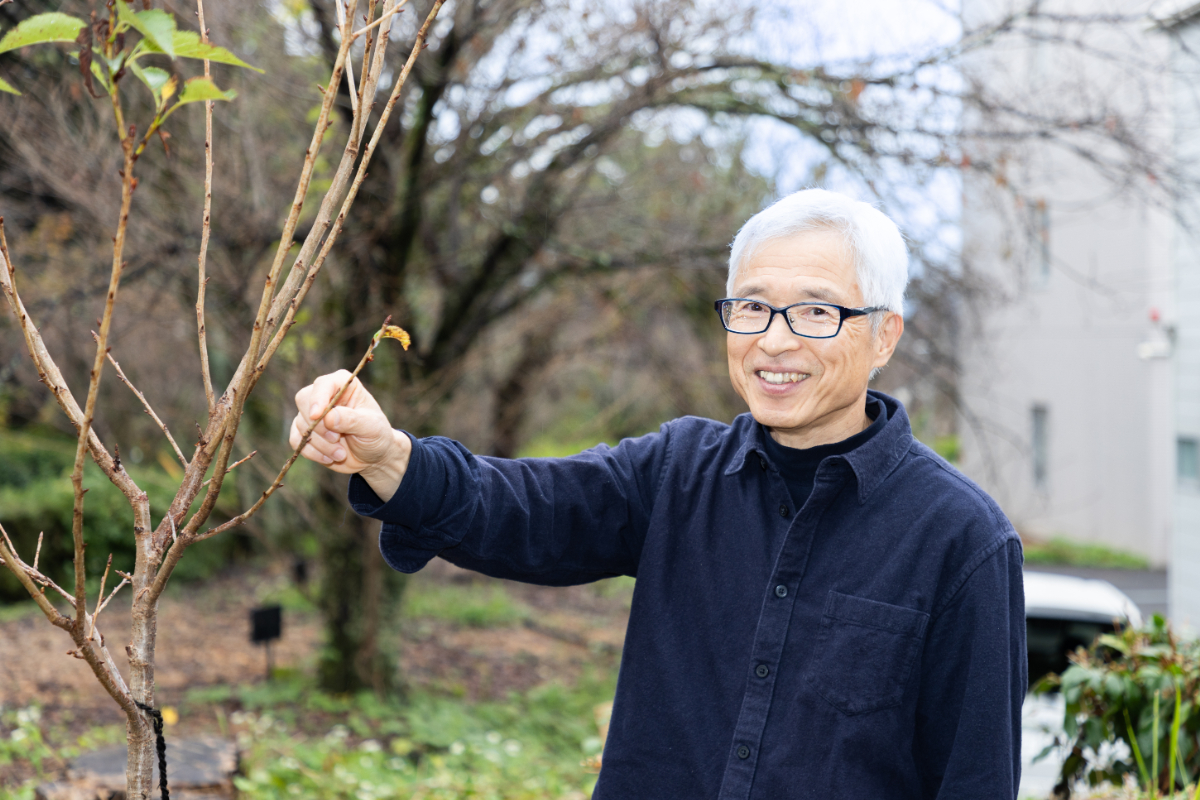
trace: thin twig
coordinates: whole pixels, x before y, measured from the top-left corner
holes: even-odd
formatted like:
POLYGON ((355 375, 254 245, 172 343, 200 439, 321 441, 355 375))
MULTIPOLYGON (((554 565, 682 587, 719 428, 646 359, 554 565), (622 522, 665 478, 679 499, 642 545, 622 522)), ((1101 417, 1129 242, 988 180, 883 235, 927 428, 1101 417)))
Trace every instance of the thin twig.
MULTIPOLYGON (((40 581, 34 579, 34 575, 41 575, 35 571, 32 573, 16 554, 15 549, 2 525, 0 525, 0 559, 24 587, 48 619, 58 627, 69 630, 71 626, 70 620, 60 613, 46 597, 44 591, 38 588, 40 581)), ((68 601, 73 601, 72 596, 55 585, 68 601)))
MULTIPOLYGON (((114 367, 118 377, 140 400, 146 413, 152 418, 163 432, 171 445, 184 469, 188 468, 189 464, 170 432, 167 426, 155 412, 142 392, 137 389, 126 376, 119 364, 109 351, 106 355, 108 360, 114 367)), ((98 335, 93 331, 93 336, 98 342, 98 335)))
MULTIPOLYGON (((353 39, 349 35, 350 26, 348 22, 348 17, 352 16, 352 11, 347 15, 348 10, 342 6, 343 0, 334 0, 339 28, 343 39, 353 39)), ((353 72, 352 60, 347 59, 345 68, 349 89, 349 93, 351 100, 352 112, 357 115, 358 109, 358 101, 353 72)), ((348 0, 344 0, 349 5, 348 0)))
POLYGON ((353 33, 351 37, 356 38, 364 34, 402 11, 408 0, 402 0, 397 6, 387 13, 382 15, 376 21, 353 33))
MULTIPOLYGON (((254 457, 258 451, 256 450, 250 453, 246 456, 232 464, 225 470, 225 474, 232 472, 237 467, 254 457)), ((212 478, 210 478, 203 483, 202 486, 206 486, 211 482, 212 478)))
POLYGON ((37 570, 43 540, 44 532, 43 530, 39 535, 32 566, 35 571, 37 570))
POLYGON ((98 616, 115 596, 123 586, 132 583, 132 577, 118 571, 116 572, 123 577, 121 581, 103 601, 98 607, 94 616, 98 616))
POLYGON ((9 538, 7 533, 4 529, 2 525, 0 525, 0 536, 8 546, 9 550, 15 554, 16 550, 15 546, 9 538))
POLYGON ((307 445, 316 428, 330 411, 334 408, 368 362, 372 360, 374 350, 382 339, 382 335, 391 320, 390 315, 385 321, 379 332, 372 340, 360 361, 348 379, 328 403, 319 416, 314 419, 271 485, 249 509, 228 521, 201 534, 192 537, 192 541, 201 541, 243 523, 256 512, 265 502, 283 483, 284 477, 298 458, 302 449, 307 445))
MULTIPOLYGON (((359 108, 366 108, 365 114, 357 116, 362 117, 369 115, 370 104, 364 107, 365 97, 369 75, 369 68, 372 43, 375 37, 369 35, 363 45, 361 73, 362 79, 358 88, 358 100, 359 108)), ((374 17, 378 0, 368 0, 368 11, 363 18, 368 24, 374 17)), ((364 126, 368 123, 364 118, 356 122, 356 126, 364 126)), ((348 29, 352 27, 353 21, 352 18, 347 25, 348 29)), ((355 36, 351 36, 352 41, 355 36)))
MULTIPOLYGON (((207 401, 208 411, 211 416, 215 406, 215 399, 210 368, 206 333, 205 310, 205 298, 207 281, 206 272, 206 260, 211 228, 212 177, 213 169, 212 148, 213 136, 213 101, 208 99, 205 103, 205 167, 204 200, 200 249, 198 260, 198 289, 196 307, 199 347, 203 383, 207 401)), ((197 0, 197 5, 201 39, 204 44, 209 44, 208 31, 205 22, 203 0, 197 0)), ((204 77, 210 79, 210 60, 204 59, 204 77)))
POLYGON ((96 605, 96 609, 91 618, 88 635, 86 638, 90 641, 94 639, 95 623, 101 609, 101 605, 104 598, 104 593, 106 581, 112 565, 112 554, 110 553, 108 557, 105 570, 102 576, 97 597, 96 605))

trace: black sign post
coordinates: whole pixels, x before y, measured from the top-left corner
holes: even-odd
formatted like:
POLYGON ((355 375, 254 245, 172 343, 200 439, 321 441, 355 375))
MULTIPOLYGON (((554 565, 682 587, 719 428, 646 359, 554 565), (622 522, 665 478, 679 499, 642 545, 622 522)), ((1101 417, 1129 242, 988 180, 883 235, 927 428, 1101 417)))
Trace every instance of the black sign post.
POLYGON ((276 605, 253 608, 250 613, 251 627, 251 642, 255 644, 263 644, 266 650, 267 670, 267 680, 271 680, 273 669, 271 649, 271 642, 281 637, 282 629, 282 608, 276 605))

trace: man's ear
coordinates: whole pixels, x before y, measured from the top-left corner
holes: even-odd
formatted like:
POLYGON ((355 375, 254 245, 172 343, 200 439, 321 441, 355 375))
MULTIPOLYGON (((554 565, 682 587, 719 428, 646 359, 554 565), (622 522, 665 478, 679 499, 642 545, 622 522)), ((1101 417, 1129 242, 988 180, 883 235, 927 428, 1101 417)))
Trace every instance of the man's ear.
POLYGON ((879 368, 887 365, 896 348, 904 330, 904 321, 902 315, 892 312, 888 312, 874 340, 873 345, 875 349, 875 357, 872 367, 879 368))

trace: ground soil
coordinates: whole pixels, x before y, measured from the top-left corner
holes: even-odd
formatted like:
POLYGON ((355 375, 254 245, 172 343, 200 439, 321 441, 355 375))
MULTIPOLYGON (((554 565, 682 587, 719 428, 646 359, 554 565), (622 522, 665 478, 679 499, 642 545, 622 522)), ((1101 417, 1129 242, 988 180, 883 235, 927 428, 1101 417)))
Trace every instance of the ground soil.
MULTIPOLYGON (((434 620, 405 620, 400 647, 400 673, 407 688, 446 691, 469 700, 503 699, 510 691, 524 691, 549 681, 573 682, 588 665, 616 666, 628 616, 628 593, 603 591, 592 586, 553 588, 503 582, 509 593, 532 611, 529 620, 509 627, 474 629, 434 620)), ((265 680, 265 650, 249 642, 249 613, 259 600, 289 580, 285 571, 238 568, 204 583, 174 586, 160 604, 155 700, 160 707, 181 705, 189 689, 248 684, 265 680)), ((123 724, 123 717, 84 662, 65 654, 73 646, 65 632, 52 627, 31 603, 28 613, 5 610, 7 621, 0 622, 0 710, 40 705, 43 729, 77 733, 98 725, 123 724)), ((285 610, 283 637, 272 646, 275 667, 312 672, 321 639, 320 625, 316 614, 285 610)), ((119 596, 100 618, 99 626, 118 665, 125 666, 124 644, 129 641, 128 598, 119 596)), ((493 581, 435 560, 415 581, 464 583, 493 581)), ((216 732, 219 720, 215 714, 184 714, 174 732, 177 737, 216 732)), ((27 776, 27 765, 0 765, 0 786, 16 785, 27 776)))

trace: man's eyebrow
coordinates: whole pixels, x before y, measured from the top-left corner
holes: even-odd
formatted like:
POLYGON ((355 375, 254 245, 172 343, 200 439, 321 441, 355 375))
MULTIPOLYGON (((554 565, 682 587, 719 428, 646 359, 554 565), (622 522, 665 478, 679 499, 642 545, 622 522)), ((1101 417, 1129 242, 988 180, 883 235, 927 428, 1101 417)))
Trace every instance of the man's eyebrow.
POLYGON ((802 292, 805 296, 819 301, 834 304, 839 304, 839 299, 834 292, 821 288, 807 289, 802 292))
MULTIPOLYGON (((803 289, 800 294, 805 299, 800 302, 813 300, 836 305, 840 304, 840 298, 832 291, 818 287, 803 289)), ((740 288, 738 296, 749 297, 766 294, 765 288, 757 284, 752 284, 740 288)))

